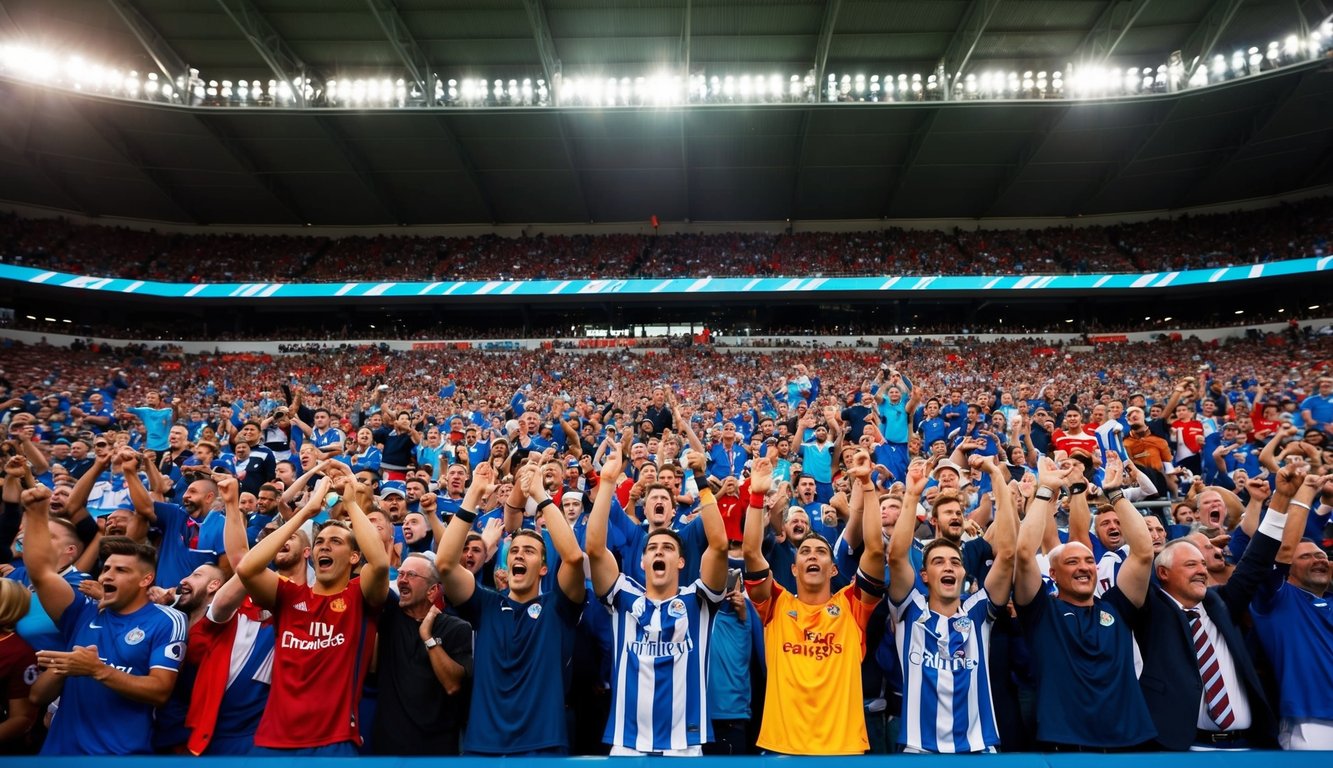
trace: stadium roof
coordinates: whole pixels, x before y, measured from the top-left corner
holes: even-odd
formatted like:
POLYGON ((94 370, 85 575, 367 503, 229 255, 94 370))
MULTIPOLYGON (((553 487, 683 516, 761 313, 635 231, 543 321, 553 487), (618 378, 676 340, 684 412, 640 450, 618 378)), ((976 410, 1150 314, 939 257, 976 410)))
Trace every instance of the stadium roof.
MULTIPOLYGON (((721 221, 1058 216, 1177 208, 1274 194, 1333 183, 1333 73, 1326 62, 1314 62, 1180 94, 1078 103, 1061 101, 806 105, 710 105, 681 108, 294 110, 184 108, 87 96, 0 79, 0 199, 106 217, 231 225, 410 225, 663 220, 721 221)), ((1326 16, 1323 0, 1217 0, 812 2, 500 0, 0 0, 0 33, 153 71, 169 60, 202 69, 205 77, 271 79, 278 70, 330 78, 348 73, 400 76, 416 62, 440 76, 539 77, 551 72, 636 76, 667 66, 702 72, 909 71, 1063 68, 1069 61, 1156 65, 1177 49, 1187 60, 1280 38, 1326 16)))

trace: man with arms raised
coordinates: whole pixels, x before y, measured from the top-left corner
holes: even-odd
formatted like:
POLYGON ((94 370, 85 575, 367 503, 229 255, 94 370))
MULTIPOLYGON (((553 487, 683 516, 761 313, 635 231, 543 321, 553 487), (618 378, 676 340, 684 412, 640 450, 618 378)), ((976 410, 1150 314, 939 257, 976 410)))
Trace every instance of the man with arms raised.
MULTIPOLYGON (((911 556, 914 516, 901 513, 889 542, 889 594, 903 679, 902 711, 899 740, 907 752, 942 753, 993 752, 999 742, 989 680, 989 636, 995 617, 1007 608, 1011 589, 1017 528, 1015 504, 1003 471, 994 457, 988 457, 983 468, 991 475, 997 506, 990 543, 995 556, 982 589, 964 597, 962 592, 966 579, 961 546, 953 539, 941 535, 924 547, 921 579, 924 589, 918 587, 911 556)), ((926 484, 925 461, 918 459, 908 467, 904 505, 913 510, 926 484)))
POLYGON ((641 565, 646 577, 643 585, 624 575, 606 545, 607 527, 614 487, 622 466, 621 451, 613 450, 603 465, 598 495, 587 528, 587 547, 593 586, 598 598, 612 612, 614 673, 612 680, 612 710, 604 740, 611 745, 612 756, 643 754, 693 756, 702 755, 702 745, 712 739, 707 703, 706 675, 712 626, 727 580, 727 540, 725 525, 704 475, 706 457, 692 450, 685 461, 700 482, 700 514, 708 543, 700 565, 700 578, 685 586, 679 584, 686 557, 680 535, 665 527, 650 530, 641 565))
POLYGON ((759 748, 783 754, 863 754, 868 748, 861 683, 861 664, 865 650, 865 627, 870 616, 883 597, 884 550, 874 485, 871 480, 872 460, 866 451, 858 451, 849 470, 853 483, 851 505, 863 504, 862 524, 865 544, 854 583, 835 594, 830 589, 836 571, 831 544, 818 534, 808 534, 797 545, 795 565, 797 592, 792 595, 775 582, 761 551, 765 495, 772 485, 772 463, 767 457, 754 461, 743 541, 746 586, 764 625, 768 674, 766 703, 758 743, 759 748))
POLYGON ((435 563, 442 576, 446 599, 477 632, 470 717, 463 742, 464 753, 494 755, 563 755, 569 748, 564 696, 568 683, 568 665, 586 595, 583 568, 584 556, 564 516, 548 495, 540 468, 532 463, 521 469, 516 482, 536 503, 545 528, 561 558, 556 589, 539 595, 548 560, 544 538, 534 531, 518 529, 522 508, 511 509, 513 535, 505 565, 510 578, 507 596, 478 584, 476 577, 460 564, 463 547, 477 514, 476 506, 494 490, 495 470, 489 463, 477 466, 462 505, 444 531, 435 563))
POLYGON ((1153 551, 1151 539, 1143 519, 1120 491, 1122 460, 1114 452, 1106 454, 1104 493, 1117 512, 1129 550, 1115 585, 1097 597, 1097 563, 1090 548, 1074 541, 1049 551, 1050 575, 1060 593, 1053 597, 1044 585, 1036 554, 1051 519, 1054 495, 1070 481, 1073 469, 1059 469, 1047 458, 1040 463, 1039 486, 1027 508, 1018 538, 1014 595, 1020 621, 1029 640, 1037 674, 1037 738, 1050 751, 1118 751, 1131 749, 1152 739, 1156 733, 1134 673, 1131 628, 1147 595, 1153 551))
POLYGON ((148 600, 148 590, 155 578, 155 549, 121 537, 106 537, 100 543, 105 562, 99 578, 103 595, 99 602, 79 593, 57 573, 48 524, 49 489, 39 486, 21 492, 25 511, 25 562, 40 602, 59 629, 68 651, 41 651, 37 663, 64 679, 62 702, 41 753, 49 755, 150 754, 154 707, 166 704, 185 654, 186 616, 148 600))
POLYGON ((260 540, 235 569, 254 601, 274 614, 276 642, 269 701, 254 738, 258 753, 276 755, 354 756, 362 740, 357 715, 361 692, 375 638, 375 619, 388 594, 388 555, 360 503, 370 496, 341 464, 330 461, 309 502, 272 534, 260 540), (316 582, 312 585, 283 580, 267 566, 302 526, 329 503, 342 504, 351 528, 340 522, 326 523, 318 532, 312 546, 316 582), (355 565, 362 564, 359 576, 352 576, 355 565))

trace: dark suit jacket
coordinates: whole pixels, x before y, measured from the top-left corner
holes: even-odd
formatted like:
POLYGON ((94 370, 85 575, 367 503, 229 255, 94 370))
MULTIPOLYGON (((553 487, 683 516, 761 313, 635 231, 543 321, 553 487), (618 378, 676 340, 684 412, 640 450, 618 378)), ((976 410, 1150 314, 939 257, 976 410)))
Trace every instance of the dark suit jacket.
MULTIPOLYGON (((1167 750, 1186 750, 1195 742, 1199 707, 1203 690, 1188 619, 1172 598, 1154 583, 1149 589, 1135 632, 1145 664, 1139 682, 1158 733, 1157 742, 1167 750)), ((1256 533, 1227 584, 1208 589, 1202 605, 1225 641, 1245 690, 1253 721, 1247 735, 1252 746, 1276 747, 1277 721, 1263 689, 1239 627, 1258 588, 1273 566, 1280 542, 1262 533, 1256 533)))

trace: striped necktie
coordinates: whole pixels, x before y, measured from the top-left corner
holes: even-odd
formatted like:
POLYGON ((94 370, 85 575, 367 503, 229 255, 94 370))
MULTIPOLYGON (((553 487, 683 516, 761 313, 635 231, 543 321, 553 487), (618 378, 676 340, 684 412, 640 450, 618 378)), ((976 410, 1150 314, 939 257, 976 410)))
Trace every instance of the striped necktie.
POLYGON ((1204 698, 1210 718, 1216 723, 1221 731, 1227 731, 1236 719, 1225 686, 1218 657, 1213 644, 1206 633, 1198 610, 1185 610, 1191 629, 1193 643, 1204 689, 1204 698))

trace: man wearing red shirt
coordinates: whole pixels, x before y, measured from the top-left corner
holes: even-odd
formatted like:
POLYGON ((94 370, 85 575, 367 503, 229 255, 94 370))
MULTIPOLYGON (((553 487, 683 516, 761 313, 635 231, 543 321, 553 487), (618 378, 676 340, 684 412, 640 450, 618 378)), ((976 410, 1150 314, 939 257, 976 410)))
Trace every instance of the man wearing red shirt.
POLYGON ((389 594, 389 558, 377 532, 360 505, 363 489, 344 465, 326 461, 326 476, 317 487, 310 502, 273 534, 260 540, 235 569, 256 604, 273 612, 276 637, 269 702, 255 734, 256 754, 283 755, 355 756, 362 741, 358 720, 360 696, 374 643, 377 613, 389 594), (285 581, 266 567, 292 535, 330 502, 344 510, 351 526, 337 520, 337 509, 330 510, 334 519, 319 529, 311 549, 315 570, 315 584, 308 585, 285 581), (358 578, 351 576, 356 565, 362 565, 358 578))
POLYGON ((1188 468, 1193 474, 1201 473, 1201 461, 1200 457, 1204 435, 1203 423, 1197 419, 1190 405, 1182 404, 1176 405, 1174 413, 1175 420, 1170 423, 1172 437, 1175 443, 1174 466, 1188 468))
POLYGON ((1064 414, 1063 429, 1056 430, 1052 438, 1052 444, 1055 450, 1062 451, 1070 455, 1075 449, 1081 449, 1091 456, 1096 456, 1099 452, 1099 446, 1095 435, 1085 432, 1082 413, 1078 408, 1071 408, 1064 414))

